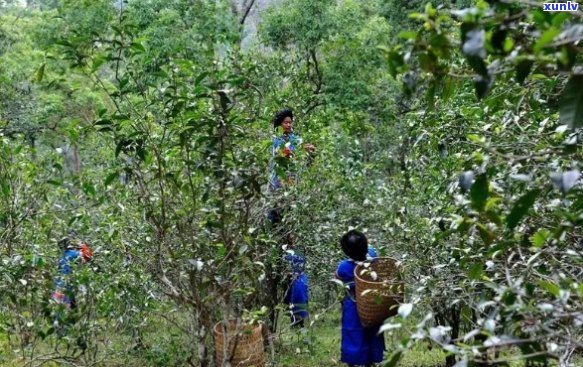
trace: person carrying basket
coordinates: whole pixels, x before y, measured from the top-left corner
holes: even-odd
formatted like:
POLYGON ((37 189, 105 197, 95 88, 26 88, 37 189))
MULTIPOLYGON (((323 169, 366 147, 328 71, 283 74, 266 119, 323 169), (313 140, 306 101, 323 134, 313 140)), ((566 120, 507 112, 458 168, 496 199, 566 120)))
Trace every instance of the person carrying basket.
POLYGON ((355 230, 351 230, 341 237, 340 244, 343 251, 349 258, 341 261, 336 271, 336 278, 342 281, 346 287, 346 294, 342 302, 341 354, 341 361, 352 367, 357 365, 370 367, 377 363, 382 362, 385 345, 383 333, 379 334, 379 327, 367 328, 362 326, 357 310, 355 290, 355 280, 354 271, 359 262, 377 257, 375 249, 368 246, 368 240, 364 234, 355 230))

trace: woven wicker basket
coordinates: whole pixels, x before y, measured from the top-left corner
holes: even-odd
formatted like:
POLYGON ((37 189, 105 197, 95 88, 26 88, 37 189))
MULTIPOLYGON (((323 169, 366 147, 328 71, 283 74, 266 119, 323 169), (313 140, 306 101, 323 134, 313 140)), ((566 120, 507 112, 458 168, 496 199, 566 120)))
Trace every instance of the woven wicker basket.
POLYGON ((230 360, 230 367, 265 367, 263 335, 261 325, 242 325, 235 320, 229 320, 229 325, 225 328, 224 322, 218 322, 213 329, 215 349, 216 365, 218 367, 227 366, 230 360))
POLYGON ((380 257, 372 260, 366 269, 361 263, 355 269, 355 288, 357 308, 361 324, 366 327, 374 327, 380 325, 387 318, 396 315, 398 310, 398 305, 403 301, 404 293, 404 282, 399 280, 399 273, 396 259, 389 257, 380 257), (376 273, 376 279, 373 279, 373 272, 376 273))

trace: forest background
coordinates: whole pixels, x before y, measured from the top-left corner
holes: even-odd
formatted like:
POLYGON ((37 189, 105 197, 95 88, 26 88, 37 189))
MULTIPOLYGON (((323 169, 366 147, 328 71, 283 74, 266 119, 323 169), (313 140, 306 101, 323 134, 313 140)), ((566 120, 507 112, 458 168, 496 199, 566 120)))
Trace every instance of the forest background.
POLYGON ((583 311, 583 199, 580 175, 583 116, 582 12, 542 12, 542 5, 528 0, 452 1, 345 0, 211 1, 2 0, 0 8, 0 364, 11 366, 69 365, 114 366, 213 366, 212 326, 218 321, 240 316, 249 322, 268 319, 272 284, 281 268, 281 235, 271 229, 264 214, 278 204, 287 206, 285 229, 295 235, 295 249, 306 255, 311 297, 310 343, 285 344, 292 332, 284 329, 269 347, 271 365, 336 365, 337 344, 322 354, 322 330, 339 306, 342 289, 330 279, 342 255, 337 240, 355 222, 382 254, 401 260, 407 285, 406 305, 383 326, 388 337, 387 366, 396 366, 423 351, 440 351, 429 365, 467 366, 534 363, 573 366, 581 362, 583 311), (319 149, 314 160, 299 156, 294 161, 300 178, 294 187, 269 196, 266 190, 272 138, 271 117, 282 107, 294 108, 296 132, 319 149), (79 308, 72 314, 49 301, 60 251, 56 242, 72 228, 96 251, 93 263, 75 269, 79 308), (57 332, 53 320, 65 313, 66 335, 57 332), (315 355, 319 361, 293 362, 301 354, 315 355), (288 352, 292 362, 280 359, 288 352))

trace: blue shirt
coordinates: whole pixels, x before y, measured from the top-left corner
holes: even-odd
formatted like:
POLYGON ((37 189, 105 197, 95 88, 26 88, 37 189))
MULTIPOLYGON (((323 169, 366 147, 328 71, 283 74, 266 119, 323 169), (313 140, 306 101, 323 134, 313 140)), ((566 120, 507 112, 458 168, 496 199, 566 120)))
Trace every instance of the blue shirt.
POLYGON ((290 265, 291 269, 294 274, 299 274, 303 272, 305 267, 305 260, 303 256, 299 254, 295 253, 287 253, 284 258, 290 265))
MULTIPOLYGON (((286 159, 291 159, 298 145, 302 143, 302 139, 298 136, 293 133, 289 133, 274 138, 272 146, 272 161, 270 167, 270 187, 272 190, 276 190, 282 187, 282 184, 278 175, 276 171, 276 166, 277 164, 276 159, 280 157, 286 159), (281 155, 281 151, 286 148, 286 144, 289 149, 292 156, 286 157, 281 155)), ((286 175, 291 178, 293 178, 293 176, 290 172, 286 172, 286 175)))
MULTIPOLYGON (((355 280, 354 271, 357 265, 355 261, 351 259, 347 259, 340 262, 337 270, 336 275, 343 283, 349 287, 349 290, 346 295, 345 299, 349 298, 354 302, 355 280)), ((373 247, 369 246, 368 250, 367 259, 376 258, 377 256, 376 250, 373 247)))
MULTIPOLYGON (((341 354, 341 361, 351 365, 367 365, 375 363, 380 363, 383 359, 383 355, 385 347, 384 338, 383 334, 377 335, 379 328, 365 328, 361 325, 355 300, 354 287, 355 289, 354 278, 355 280, 354 271, 357 265, 355 261, 351 259, 345 259, 339 265, 336 274, 339 279, 350 288, 342 302, 341 354)), ((368 256, 372 258, 376 257, 376 252, 373 247, 369 247, 368 252, 368 256)))

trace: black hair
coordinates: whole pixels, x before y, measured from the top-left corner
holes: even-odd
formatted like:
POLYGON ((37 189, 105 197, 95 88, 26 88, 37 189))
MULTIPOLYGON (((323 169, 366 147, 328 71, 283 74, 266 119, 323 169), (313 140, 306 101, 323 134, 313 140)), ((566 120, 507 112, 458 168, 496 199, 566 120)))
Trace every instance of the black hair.
POLYGON ((58 241, 59 248, 63 251, 67 250, 71 245, 71 242, 69 237, 63 237, 62 239, 58 241))
POLYGON ((70 229, 67 235, 62 238, 58 241, 58 244, 61 250, 65 251, 66 250, 74 247, 73 243, 75 239, 76 239, 78 235, 76 231, 72 229, 70 229))
POLYGON ((284 120, 286 117, 290 117, 293 121, 293 113, 291 109, 285 109, 276 113, 276 114, 272 121, 274 129, 275 128, 276 128, 281 125, 281 124, 284 120))
POLYGON ((341 247, 345 254, 352 259, 358 261, 365 261, 368 250, 368 241, 365 235, 357 230, 351 230, 342 236, 340 241, 341 247))

